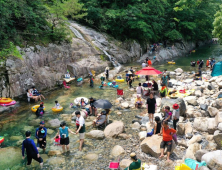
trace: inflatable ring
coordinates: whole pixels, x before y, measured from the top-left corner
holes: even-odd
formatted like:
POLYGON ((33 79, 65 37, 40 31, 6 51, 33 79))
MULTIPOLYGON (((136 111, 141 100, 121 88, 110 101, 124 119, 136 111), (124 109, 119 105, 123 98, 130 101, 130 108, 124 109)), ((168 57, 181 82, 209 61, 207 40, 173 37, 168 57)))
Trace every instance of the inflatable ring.
POLYGON ((0 104, 7 104, 13 101, 12 100, 11 98, 10 98, 0 98, 0 104))
POLYGON ((81 78, 77 79, 77 82, 81 82, 83 79, 84 78, 81 78))
POLYGON ((4 137, 2 136, 0 136, 0 144, 3 143, 4 139, 4 137))
POLYGON ((14 100, 12 100, 12 102, 5 104, 0 104, 2 106, 10 106, 16 104, 16 101, 14 100))
MULTIPOLYGON (((34 112, 38 111, 37 110, 40 106, 41 105, 35 105, 30 109, 34 112)), ((45 107, 43 105, 43 109, 45 112, 45 107)))
POLYGON ((107 83, 109 87, 118 88, 120 86, 116 85, 113 86, 112 82, 109 82, 107 83))
POLYGON ((115 79, 116 82, 124 82, 126 80, 122 79, 115 79))
POLYGON ((60 108, 56 109, 58 108, 52 108, 52 111, 55 112, 61 112, 63 109, 64 108, 60 106, 60 108))
POLYGON ((74 99, 74 103, 77 104, 81 101, 81 98, 83 98, 86 104, 87 102, 88 104, 89 99, 88 101, 88 98, 84 97, 76 97, 78 98, 74 99))
POLYGON ((169 64, 177 64, 174 62, 166 62, 169 64))

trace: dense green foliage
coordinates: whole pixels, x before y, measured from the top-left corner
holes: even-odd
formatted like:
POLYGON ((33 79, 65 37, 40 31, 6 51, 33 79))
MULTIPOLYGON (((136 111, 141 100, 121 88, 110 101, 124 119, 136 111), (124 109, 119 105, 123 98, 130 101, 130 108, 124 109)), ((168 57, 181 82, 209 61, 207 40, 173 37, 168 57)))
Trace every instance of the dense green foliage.
POLYGON ((211 38, 213 26, 214 15, 216 12, 218 4, 218 0, 80 0, 84 5, 87 10, 88 15, 82 18, 81 22, 94 27, 101 31, 104 31, 112 35, 117 38, 125 40, 130 38, 145 41, 153 42, 166 40, 175 41, 181 40, 183 38, 187 40, 197 41, 198 40, 205 40, 211 38))
POLYGON ((0 25, 0 53, 2 54, 4 50, 2 49, 9 49, 11 45, 10 42, 12 42, 16 45, 23 46, 39 44, 46 44, 50 42, 59 43, 66 41, 70 41, 71 30, 67 29, 67 24, 65 21, 69 17, 74 19, 83 17, 87 13, 80 13, 85 10, 82 8, 82 4, 78 3, 78 0, 16 0, 0 0, 0 18, 1 16, 0 25))
POLYGON ((215 15, 215 19, 213 23, 214 27, 213 34, 214 36, 219 38, 222 39, 222 5, 220 5, 220 9, 215 15))

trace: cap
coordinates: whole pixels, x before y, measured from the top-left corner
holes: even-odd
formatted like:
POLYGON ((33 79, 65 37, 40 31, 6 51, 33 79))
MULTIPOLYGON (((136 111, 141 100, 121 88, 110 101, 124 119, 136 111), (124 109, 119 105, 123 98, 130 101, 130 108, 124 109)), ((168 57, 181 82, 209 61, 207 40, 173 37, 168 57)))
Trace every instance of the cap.
POLYGON ((130 157, 135 157, 136 155, 133 151, 130 155, 130 157))
POLYGON ((45 122, 43 121, 41 121, 40 124, 45 124, 45 122))
POLYGON ((173 109, 178 109, 179 107, 179 106, 176 102, 173 106, 173 109))

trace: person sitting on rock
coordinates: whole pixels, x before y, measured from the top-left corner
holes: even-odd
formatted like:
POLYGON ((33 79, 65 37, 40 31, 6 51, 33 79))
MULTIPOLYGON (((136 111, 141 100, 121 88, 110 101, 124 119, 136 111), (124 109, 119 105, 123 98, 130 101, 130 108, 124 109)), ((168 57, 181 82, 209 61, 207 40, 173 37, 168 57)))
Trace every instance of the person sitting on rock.
POLYGON ((159 134, 161 131, 161 125, 162 127, 161 122, 161 121, 159 116, 156 116, 155 119, 154 132, 154 134, 159 134))
POLYGON ((32 87, 33 91, 32 92, 33 96, 39 96, 39 97, 41 101, 43 97, 44 100, 45 98, 41 93, 40 95, 40 91, 38 91, 35 87, 35 86, 32 87))
POLYGON ((89 102, 90 106, 89 108, 90 112, 89 116, 90 114, 90 116, 93 115, 97 116, 97 109, 93 104, 96 100, 95 99, 91 97, 89 102))
POLYGON ((136 99, 135 102, 135 107, 137 108, 141 108, 142 106, 142 101, 140 95, 138 94, 136 99))
POLYGON ((161 154, 159 158, 165 157, 164 156, 164 152, 166 145, 167 147, 167 161, 170 161, 170 159, 169 159, 172 148, 172 142, 173 144, 172 138, 173 140, 173 135, 176 134, 177 131, 175 129, 171 128, 168 126, 168 122, 167 121, 163 121, 162 128, 162 132, 158 134, 161 135, 161 134, 163 135, 163 139, 160 145, 161 154))
POLYGON ((164 113, 164 117, 163 121, 169 121, 167 122, 171 121, 172 113, 171 111, 170 113, 170 107, 168 106, 166 106, 162 108, 162 112, 164 113))
POLYGON ((202 73, 201 68, 199 68, 197 73, 194 74, 195 80, 196 78, 197 77, 201 77, 202 75, 202 73))
POLYGON ((97 127, 101 125, 105 122, 106 118, 106 111, 102 111, 100 115, 99 113, 97 117, 94 121, 93 119, 93 127, 97 127))
POLYGON ((36 103, 39 99, 39 96, 32 96, 34 95, 30 92, 32 91, 27 89, 27 93, 28 101, 30 101, 30 99, 34 99, 36 103))
POLYGON ((123 170, 140 170, 141 168, 141 160, 139 159, 137 159, 137 157, 135 153, 134 152, 130 154, 131 160, 134 161, 130 164, 131 165, 123 170))

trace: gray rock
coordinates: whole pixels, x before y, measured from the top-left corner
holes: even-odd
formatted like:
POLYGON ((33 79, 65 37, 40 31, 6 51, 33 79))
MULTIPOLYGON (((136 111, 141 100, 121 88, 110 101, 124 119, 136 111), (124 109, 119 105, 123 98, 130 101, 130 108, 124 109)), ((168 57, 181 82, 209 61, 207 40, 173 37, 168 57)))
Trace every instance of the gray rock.
POLYGON ((213 170, 221 170, 222 168, 222 161, 221 157, 222 153, 222 150, 217 150, 215 151, 209 152, 203 155, 201 161, 205 161, 208 167, 213 170))
POLYGON ((172 110, 172 106, 176 103, 179 105, 180 109, 180 116, 185 116, 186 106, 184 100, 181 98, 175 99, 171 99, 163 98, 161 102, 161 106, 160 108, 164 107, 165 106, 169 106, 172 110))
POLYGON ((216 143, 218 148, 221 148, 222 146, 222 141, 221 143, 222 139, 222 133, 218 133, 214 134, 213 138, 215 142, 216 143))
POLYGON ((60 119, 54 119, 50 120, 46 123, 46 127, 54 129, 60 127, 60 123, 62 123, 58 120, 60 119))
POLYGON ((204 104, 200 104, 200 107, 201 109, 206 111, 208 109, 208 105, 204 104))
POLYGON ((201 159, 204 154, 208 153, 208 151, 206 150, 199 150, 194 154, 196 155, 194 155, 197 161, 200 162, 201 162, 201 159))
POLYGON ((219 111, 218 109, 210 106, 208 107, 208 111, 211 117, 215 117, 219 111))
POLYGON ((198 104, 197 101, 197 100, 196 96, 188 96, 184 98, 185 102, 186 100, 188 104, 195 106, 198 104))

